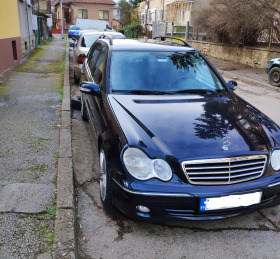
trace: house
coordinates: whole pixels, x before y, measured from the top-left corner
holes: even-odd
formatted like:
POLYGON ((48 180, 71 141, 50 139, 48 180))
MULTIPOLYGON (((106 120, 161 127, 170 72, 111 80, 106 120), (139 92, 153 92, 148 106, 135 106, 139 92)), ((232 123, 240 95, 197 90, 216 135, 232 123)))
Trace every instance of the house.
MULTIPOLYGON (((104 20, 108 22, 111 26, 113 22, 113 8, 116 3, 111 0, 62 0, 63 19, 64 29, 68 29, 70 25, 76 24, 77 18, 88 19, 100 20, 104 20)), ((53 5, 57 14, 56 28, 61 29, 60 1, 55 1, 57 2, 53 2, 53 5)))
POLYGON ((148 29, 148 30, 152 30, 152 23, 156 21, 161 21, 169 23, 175 23, 178 25, 186 26, 187 22, 192 26, 194 16, 196 12, 207 5, 211 0, 147 0, 140 3, 139 7, 137 9, 141 22, 142 26, 148 29))
MULTIPOLYGON (((32 18, 33 12, 33 4, 31 0, 17 0, 18 15, 17 20, 19 24, 20 28, 21 45, 22 55, 24 56, 36 47, 36 37, 34 25, 35 26, 37 25, 33 23, 34 18, 32 18)), ((9 12, 10 12, 12 8, 9 8, 5 10, 9 12)), ((7 23, 5 22, 5 24, 9 24, 7 23)))
POLYGON ((0 1, 0 74, 6 70, 10 67, 18 63, 18 61, 22 58, 21 43, 20 31, 19 16, 18 11, 17 0, 12 0, 8 1, 0 1))
POLYGON ((30 1, 14 0, 7 1, 0 1, 0 74, 6 70, 20 61, 25 54, 35 47, 35 36, 32 30, 32 6, 30 1))
POLYGON ((123 21, 122 8, 116 5, 116 6, 113 7, 113 15, 112 28, 116 30, 116 31, 123 28, 123 21))
POLYGON ((37 26, 38 24, 36 31, 36 41, 38 45, 41 41, 49 38, 49 29, 52 25, 51 0, 33 0, 34 4, 33 12, 37 17, 37 26))

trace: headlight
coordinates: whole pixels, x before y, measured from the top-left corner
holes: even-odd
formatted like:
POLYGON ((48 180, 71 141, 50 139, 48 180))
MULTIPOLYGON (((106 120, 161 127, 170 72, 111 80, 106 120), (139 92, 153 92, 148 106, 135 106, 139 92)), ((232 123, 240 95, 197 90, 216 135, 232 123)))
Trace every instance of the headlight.
POLYGON ((167 162, 161 159, 150 159, 144 152, 139 149, 135 148, 127 148, 124 153, 123 156, 123 161, 126 168, 130 174, 134 177, 139 180, 147 180, 153 178, 157 178, 163 181, 169 181, 172 177, 172 172, 170 167, 167 162))
POLYGON ((280 150, 274 150, 272 153, 271 158, 271 162, 272 168, 276 171, 280 170, 280 150))

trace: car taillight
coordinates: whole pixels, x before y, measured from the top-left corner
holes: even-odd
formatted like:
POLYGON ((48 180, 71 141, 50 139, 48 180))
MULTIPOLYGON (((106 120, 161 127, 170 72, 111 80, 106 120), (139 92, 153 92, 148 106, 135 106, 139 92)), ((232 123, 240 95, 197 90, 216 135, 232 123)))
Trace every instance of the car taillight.
POLYGON ((80 54, 77 59, 77 63, 79 64, 83 64, 84 60, 85 60, 86 56, 85 54, 80 54))

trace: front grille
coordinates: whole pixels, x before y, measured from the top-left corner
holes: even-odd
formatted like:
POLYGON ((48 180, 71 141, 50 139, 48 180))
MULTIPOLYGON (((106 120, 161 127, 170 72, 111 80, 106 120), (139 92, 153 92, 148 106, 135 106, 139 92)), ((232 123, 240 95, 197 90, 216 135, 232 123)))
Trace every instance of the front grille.
POLYGON ((232 184, 247 181, 261 177, 264 172, 265 167, 267 159, 267 155, 254 155, 252 156, 247 156, 226 158, 198 160, 186 161, 182 163, 182 166, 189 183, 197 185, 221 185, 232 184))

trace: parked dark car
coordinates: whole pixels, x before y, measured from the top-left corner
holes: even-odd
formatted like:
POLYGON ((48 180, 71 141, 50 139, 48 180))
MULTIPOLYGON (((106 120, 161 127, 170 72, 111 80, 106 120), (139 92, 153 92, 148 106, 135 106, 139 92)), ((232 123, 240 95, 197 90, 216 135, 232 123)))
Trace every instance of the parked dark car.
POLYGON ((266 72, 268 73, 269 78, 269 82, 271 85, 279 87, 280 85, 280 58, 274 58, 269 61, 266 68, 266 72))
POLYGON ((217 219, 235 216, 258 210, 265 207, 273 206, 280 203, 280 131, 279 126, 254 107, 235 94, 236 82, 232 81, 226 83, 209 61, 194 49, 183 44, 169 41, 162 41, 140 41, 125 39, 100 39, 92 46, 84 63, 83 82, 80 87, 82 103, 81 113, 83 120, 88 120, 98 144, 100 160, 100 194, 102 203, 105 209, 110 210, 114 207, 135 220, 165 221, 177 219, 194 220, 202 220, 217 219))
POLYGON ((78 39, 79 37, 79 33, 81 29, 80 28, 80 27, 73 25, 72 24, 69 28, 68 33, 68 38, 73 38, 78 39))

